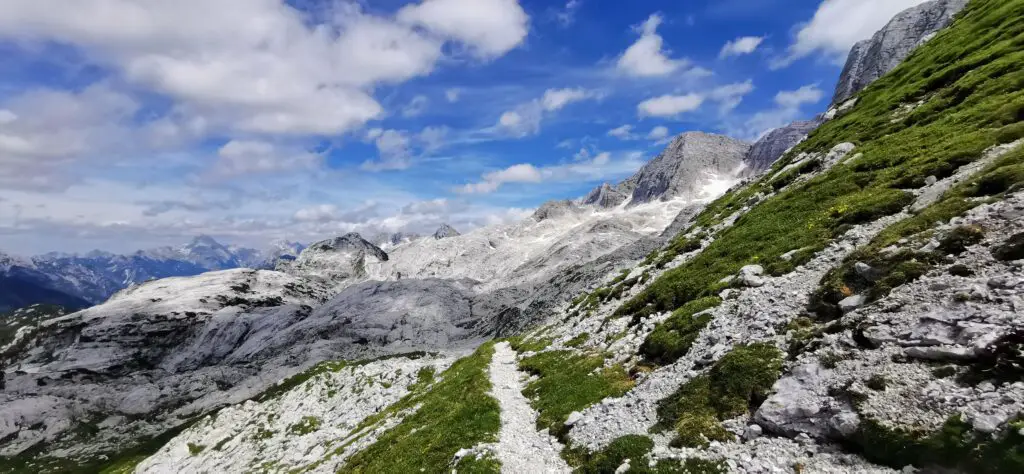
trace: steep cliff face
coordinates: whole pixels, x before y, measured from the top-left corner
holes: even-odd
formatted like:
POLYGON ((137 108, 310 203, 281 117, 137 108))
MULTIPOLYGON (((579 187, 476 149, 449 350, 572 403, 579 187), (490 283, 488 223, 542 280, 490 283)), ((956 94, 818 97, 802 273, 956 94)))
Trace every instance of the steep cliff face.
POLYGON ((808 121, 798 121, 770 132, 756 142, 751 148, 744 160, 749 175, 766 170, 788 150, 796 145, 821 124, 819 119, 808 121))
POLYGON ((635 205, 662 199, 677 197, 700 198, 704 188, 713 180, 732 176, 742 164, 743 159, 750 148, 750 144, 724 136, 697 132, 689 132, 681 135, 674 139, 664 152, 644 166, 633 179, 636 183, 632 195, 631 204, 635 205))
POLYGON ((933 0, 900 13, 870 39, 859 42, 852 49, 840 78, 832 101, 832 105, 838 105, 852 97, 858 92, 899 65, 919 46, 951 23, 955 15, 964 9, 969 0, 933 0))

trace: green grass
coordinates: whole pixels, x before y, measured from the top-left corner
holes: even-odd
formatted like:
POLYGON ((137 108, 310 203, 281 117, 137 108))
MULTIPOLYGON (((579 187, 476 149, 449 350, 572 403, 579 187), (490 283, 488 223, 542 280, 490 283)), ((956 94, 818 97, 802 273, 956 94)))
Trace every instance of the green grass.
POLYGON ((587 342, 590 337, 589 333, 584 332, 574 337, 565 343, 565 346, 570 347, 576 348, 581 346, 587 342))
POLYGON ((522 359, 519 364, 520 369, 538 376, 538 379, 528 384, 523 393, 528 398, 532 400, 532 405, 539 413, 537 424, 539 429, 549 428, 551 433, 557 436, 564 434, 564 422, 572 412, 581 410, 608 397, 618 397, 627 392, 635 384, 621 366, 604 367, 605 357, 599 354, 588 354, 569 351, 549 351, 522 359))
POLYGON ((488 453, 480 457, 470 455, 463 458, 456 464, 454 471, 460 474, 500 474, 501 470, 501 462, 488 453))
POLYGON ((711 320, 711 314, 705 314, 695 317, 696 314, 718 306, 723 301, 717 297, 707 297, 689 302, 673 312, 669 318, 657 327, 645 340, 639 348, 639 352, 646 360, 656 364, 665 365, 676 361, 687 353, 701 331, 711 320))
POLYGON ((354 361, 327 361, 319 363, 309 369, 288 378, 273 386, 252 399, 260 403, 279 398, 285 394, 313 378, 328 373, 336 373, 347 367, 357 367, 379 361, 397 358, 406 358, 414 360, 427 356, 425 351, 389 355, 376 358, 354 361))
POLYGON ((1010 151, 974 176, 950 189, 939 200, 912 216, 886 228, 867 245, 854 252, 823 278, 820 289, 811 297, 811 309, 821 317, 831 319, 840 316, 838 302, 852 294, 865 294, 871 302, 887 295, 892 289, 915 280, 946 259, 946 254, 960 254, 969 246, 979 243, 984 237, 984 229, 974 226, 960 226, 942 236, 937 251, 927 253, 915 251, 932 237, 932 229, 939 223, 945 223, 990 200, 999 199, 1024 177, 1013 171, 1024 165, 1024 146, 1010 151), (885 277, 875 281, 864 278, 855 271, 854 266, 858 262, 866 263, 885 277), (901 250, 891 254, 882 250, 894 245, 901 250), (909 244, 899 244, 902 239, 910 240, 909 244))
POLYGON ((1011 421, 1005 431, 992 436, 974 431, 971 425, 954 416, 948 420, 941 429, 933 433, 926 433, 888 428, 869 418, 862 419, 859 431, 853 438, 854 445, 870 461, 898 469, 911 465, 920 468, 933 468, 937 466, 953 469, 960 472, 981 472, 997 474, 1016 474, 1024 472, 1024 418, 1011 421))
POLYGON ((440 381, 429 387, 408 395, 376 416, 364 421, 363 425, 376 423, 384 418, 418 406, 417 410, 378 438, 373 444, 349 458, 340 472, 363 473, 434 472, 450 472, 449 464, 458 450, 473 447, 481 443, 495 442, 500 425, 500 406, 489 394, 491 386, 487 369, 494 351, 494 342, 482 346, 472 355, 461 359, 441 374, 440 381))
POLYGON ((782 365, 782 353, 770 344, 760 343, 736 347, 716 363, 706 374, 698 376, 683 384, 675 393, 659 403, 658 412, 659 422, 652 430, 659 431, 670 429, 676 430, 675 446, 705 447, 709 441, 733 439, 732 435, 721 427, 720 422, 747 413, 763 401, 780 374, 782 365))
MULTIPOLYGON (((977 159, 986 148, 1013 137, 1004 128, 1024 121, 1024 47, 1024 22, 1016 21, 1024 15, 1024 0, 973 0, 952 27, 940 32, 937 37, 917 50, 905 63, 861 93, 858 104, 847 114, 825 124, 773 167, 778 171, 800 152, 825 152, 841 142, 854 142, 859 159, 837 166, 756 205, 691 261, 662 275, 646 289, 618 309, 620 316, 675 309, 694 299, 717 294, 717 282, 749 263, 776 264, 783 253, 804 247, 818 251, 849 228, 897 212, 913 199, 903 189, 920 186, 928 176, 948 177, 961 165, 977 159), (902 105, 923 99, 927 100, 902 121, 893 123, 890 118, 902 105)), ((755 193, 773 190, 767 178, 716 200, 697 219, 697 224, 707 228, 746 204, 755 193)), ((783 267, 791 268, 804 262, 796 261, 783 267)))
POLYGON ((318 431, 322 423, 318 417, 312 416, 304 416, 300 421, 289 426, 287 430, 289 434, 299 436, 306 435, 318 431))
POLYGON ((548 337, 538 338, 532 338, 521 336, 516 336, 507 339, 512 349, 519 353, 528 352, 539 352, 550 346, 554 339, 548 337))
POLYGON ((577 474, 613 474, 626 460, 630 460, 630 469, 624 472, 632 474, 664 474, 675 473, 698 474, 723 474, 727 471, 723 462, 690 458, 682 462, 674 460, 661 460, 651 467, 649 456, 654 447, 654 442, 649 437, 637 435, 627 435, 614 440, 604 449, 594 453, 581 449, 567 449, 563 456, 568 458, 571 465, 575 466, 577 474))

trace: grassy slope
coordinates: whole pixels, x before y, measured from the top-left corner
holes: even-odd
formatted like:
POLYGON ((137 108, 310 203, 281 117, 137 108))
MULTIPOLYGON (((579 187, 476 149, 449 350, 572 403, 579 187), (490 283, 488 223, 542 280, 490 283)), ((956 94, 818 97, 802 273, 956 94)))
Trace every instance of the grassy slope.
MULTIPOLYGON (((458 450, 484 443, 495 442, 500 428, 500 406, 489 394, 491 386, 487 369, 494 351, 492 343, 486 343, 472 355, 461 359, 440 375, 441 380, 428 389, 417 390, 383 412, 380 416, 388 416, 407 409, 418 407, 415 412, 378 438, 376 442, 348 459, 346 465, 338 472, 371 473, 425 472, 436 473, 450 471, 449 464, 458 450)), ((493 471, 496 462, 476 464, 473 469, 477 472, 493 471)))
MULTIPOLYGON (((666 273, 617 312, 624 316, 677 308, 690 301, 717 293, 719 279, 736 273, 744 264, 763 263, 781 273, 803 262, 782 263, 781 254, 800 248, 820 249, 849 228, 898 211, 912 199, 902 190, 922 186, 926 176, 948 177, 960 166, 978 158, 987 147, 1024 136, 1024 21, 1024 0, 973 0, 954 25, 917 50, 905 63, 861 93, 858 105, 849 114, 825 124, 775 166, 776 171, 801 152, 824 152, 842 142, 853 142, 862 156, 852 163, 836 167, 753 207, 694 260, 666 273), (926 101, 899 121, 893 118, 901 106, 926 101)), ((773 189, 767 178, 743 190, 733 192, 712 203, 697 220, 705 226, 722 220, 758 192, 773 189)), ((803 258, 809 258, 812 252, 803 252, 803 258)))

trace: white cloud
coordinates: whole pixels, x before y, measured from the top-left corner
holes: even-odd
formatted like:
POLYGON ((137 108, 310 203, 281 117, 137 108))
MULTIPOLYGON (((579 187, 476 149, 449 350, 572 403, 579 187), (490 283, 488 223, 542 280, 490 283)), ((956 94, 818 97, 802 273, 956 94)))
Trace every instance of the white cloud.
POLYGON ((556 13, 556 18, 563 27, 571 26, 575 21, 576 14, 582 6, 583 0, 569 0, 566 4, 563 10, 556 13))
POLYGON ((776 104, 783 108, 797 108, 805 104, 811 104, 816 103, 822 99, 824 95, 823 91, 816 84, 804 86, 796 90, 790 91, 782 91, 777 94, 775 98, 776 104))
POLYGON ((591 158, 590 152, 584 149, 577 156, 576 161, 570 163, 539 167, 529 164, 518 164, 505 169, 485 174, 479 182, 467 184, 453 190, 461 194, 486 194, 496 192, 503 184, 514 183, 535 184, 549 182, 586 182, 606 180, 612 178, 619 178, 634 172, 643 165, 643 154, 634 152, 625 154, 619 159, 613 159, 611 152, 599 152, 591 158))
POLYGON ((631 76, 646 77, 667 75, 687 66, 689 62, 685 60, 675 60, 670 58, 671 52, 663 49, 663 38, 657 34, 657 29, 662 22, 662 16, 655 14, 649 17, 639 28, 641 37, 618 58, 617 67, 620 72, 631 76))
POLYGON ((412 133, 401 130, 393 130, 371 129, 366 136, 367 141, 373 142, 377 150, 378 159, 365 161, 361 167, 364 171, 385 171, 404 170, 413 166, 417 158, 437 151, 445 147, 450 130, 447 126, 427 126, 418 133, 412 133))
POLYGON ((465 43, 476 56, 483 58, 493 58, 504 54, 520 45, 527 35, 529 17, 516 0, 425 0, 420 4, 403 7, 396 16, 402 22, 424 26, 432 31, 465 43))
POLYGON ((363 163, 362 169, 369 171, 403 170, 411 166, 410 139, 406 132, 398 130, 389 130, 381 131, 381 134, 374 139, 374 143, 377 149, 379 158, 378 160, 370 160, 363 163))
POLYGON ((720 58, 726 58, 732 56, 739 56, 753 53, 762 43, 765 38, 756 36, 748 36, 746 37, 741 37, 727 42, 723 47, 719 55, 720 58))
POLYGON ((30 0, 11 0, 0 3, 0 38, 26 43, 50 41, 78 46, 89 60, 111 68, 129 82, 167 96, 176 102, 176 113, 206 120, 210 128, 272 134, 322 135, 344 133, 384 114, 382 107, 371 95, 376 84, 401 82, 430 73, 443 55, 445 40, 455 40, 479 55, 493 58, 522 42, 528 19, 516 0, 483 0, 466 3, 458 0, 430 0, 403 9, 398 15, 403 21, 365 13, 355 2, 333 3, 326 16, 312 18, 280 0, 180 0, 169 2, 131 0, 79 0, 73 9, 57 8, 30 0))
POLYGON ((315 206, 301 209, 296 212, 294 216, 294 220, 301 222, 329 222, 335 220, 338 212, 336 205, 322 204, 315 206))
POLYGON ((624 140, 628 140, 636 138, 633 132, 633 126, 627 124, 608 131, 607 135, 618 138, 624 140))
POLYGON ((459 101, 461 94, 461 89, 457 88, 450 88, 445 91, 445 97, 449 103, 454 103, 459 101))
POLYGON ((744 82, 729 84, 717 87, 710 92, 709 97, 711 100, 718 101, 720 105, 719 112, 723 115, 733 110, 742 102, 743 98, 754 90, 752 79, 744 82))
POLYGON ((730 134, 741 138, 753 140, 759 138, 773 129, 783 126, 801 117, 803 106, 818 103, 824 96, 824 92, 815 84, 811 84, 792 91, 781 91, 774 97, 775 107, 756 113, 739 126, 731 127, 730 134))
POLYGON ((704 101, 704 97, 698 94, 691 93, 686 95, 666 95, 646 100, 642 102, 638 105, 638 112, 641 117, 651 116, 652 117, 674 117, 686 112, 694 111, 700 107, 704 101))
POLYGON ((818 53, 823 54, 835 62, 841 63, 856 42, 869 38, 888 23, 898 13, 928 0, 823 0, 811 20, 801 26, 785 57, 779 58, 774 62, 773 67, 784 67, 799 59, 818 53))
POLYGON ((582 88, 565 88, 563 89, 548 89, 542 97, 519 105, 515 109, 504 112, 499 118, 496 130, 502 134, 516 138, 521 138, 539 133, 545 114, 556 112, 573 103, 585 100, 601 99, 603 95, 598 91, 587 90, 582 88))
POLYGON ((323 157, 317 154, 308 152, 292 147, 280 147, 268 142, 248 140, 232 140, 220 148, 217 154, 218 159, 211 173, 213 177, 233 177, 244 175, 315 169, 322 164, 323 157))
POLYGON ((581 88, 567 89, 551 89, 547 90, 541 100, 544 110, 551 112, 559 110, 572 103, 596 97, 598 97, 599 93, 581 88))
POLYGON ((653 140, 659 141, 664 139, 668 137, 669 131, 667 127, 663 126, 658 126, 653 128, 647 136, 648 139, 653 140))
POLYGON ((0 112, 0 125, 5 125, 17 120, 18 116, 9 110, 3 109, 0 112))
POLYGON ((445 146, 445 141, 449 135, 450 129, 444 126, 430 126, 425 128, 418 134, 417 138, 420 144, 427 153, 439 150, 445 146))
POLYGON ((426 110, 429 105, 429 99, 423 95, 417 95, 402 109, 402 117, 409 118, 416 117, 422 115, 426 110))

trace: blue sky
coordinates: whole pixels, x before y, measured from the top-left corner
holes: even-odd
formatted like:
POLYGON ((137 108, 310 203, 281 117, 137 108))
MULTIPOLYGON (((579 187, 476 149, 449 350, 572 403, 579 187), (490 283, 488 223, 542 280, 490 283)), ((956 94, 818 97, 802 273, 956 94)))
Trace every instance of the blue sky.
POLYGON ((279 239, 307 241, 349 231, 428 231, 446 221, 461 229, 520 220, 545 200, 578 197, 602 182, 617 182, 657 154, 674 134, 696 129, 749 140, 793 120, 808 118, 826 109, 848 48, 880 28, 894 14, 923 0, 558 0, 425 0, 409 1, 229 0, 217 1, 82 0, 65 9, 48 8, 30 0, 8 0, 0 9, 0 186, 0 251, 29 254, 54 250, 80 252, 96 248, 121 251, 178 243, 200 233, 255 247, 279 239))

